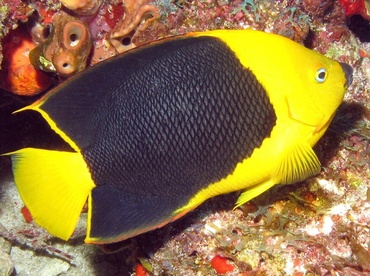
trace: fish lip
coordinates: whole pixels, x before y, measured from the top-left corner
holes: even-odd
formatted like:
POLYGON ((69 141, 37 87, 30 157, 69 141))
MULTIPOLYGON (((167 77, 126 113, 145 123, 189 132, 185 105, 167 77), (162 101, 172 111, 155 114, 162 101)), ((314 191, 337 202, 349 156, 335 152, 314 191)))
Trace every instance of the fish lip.
POLYGON ((348 87, 352 84, 353 78, 353 69, 350 65, 346 63, 340 62, 341 67, 344 72, 346 80, 346 82, 345 86, 348 87))

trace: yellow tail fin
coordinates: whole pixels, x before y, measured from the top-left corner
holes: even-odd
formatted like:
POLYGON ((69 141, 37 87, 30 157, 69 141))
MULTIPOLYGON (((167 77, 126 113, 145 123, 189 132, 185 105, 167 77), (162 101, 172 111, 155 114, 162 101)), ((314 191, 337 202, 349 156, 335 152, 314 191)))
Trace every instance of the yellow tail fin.
POLYGON ((16 186, 24 203, 31 213, 35 222, 53 235, 58 237, 64 240, 68 240, 73 233, 79 218, 82 209, 90 192, 95 187, 87 166, 81 154, 77 152, 68 152, 47 150, 31 148, 27 148, 6 154, 11 156, 13 163, 13 172, 16 186))

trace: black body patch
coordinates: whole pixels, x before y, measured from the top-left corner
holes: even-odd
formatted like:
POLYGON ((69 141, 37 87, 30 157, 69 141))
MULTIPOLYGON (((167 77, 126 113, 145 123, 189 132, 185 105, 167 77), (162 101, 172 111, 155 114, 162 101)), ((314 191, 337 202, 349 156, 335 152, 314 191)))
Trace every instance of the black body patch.
POLYGON ((136 50, 98 65, 65 84, 40 107, 46 111, 59 127, 80 147, 97 186, 92 192, 92 208, 91 237, 110 237, 153 225, 171 217, 173 212, 184 205, 200 190, 232 173, 238 163, 251 155, 254 149, 259 147, 264 139, 269 136, 276 121, 276 115, 264 89, 250 70, 242 66, 233 52, 220 39, 209 37, 193 38, 189 37, 167 41, 136 50))

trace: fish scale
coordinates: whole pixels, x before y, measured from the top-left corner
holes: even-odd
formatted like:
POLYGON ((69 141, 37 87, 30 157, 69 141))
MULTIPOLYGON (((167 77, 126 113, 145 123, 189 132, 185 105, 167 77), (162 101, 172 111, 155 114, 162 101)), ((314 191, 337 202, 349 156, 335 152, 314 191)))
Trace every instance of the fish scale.
MULTIPOLYGON (((191 95, 195 95, 199 98, 202 96, 207 98, 201 102, 202 106, 198 107, 198 109, 204 109, 209 108, 208 112, 196 114, 195 119, 199 125, 196 126, 192 125, 187 125, 186 122, 178 125, 178 122, 172 121, 168 124, 173 127, 172 129, 168 128, 162 128, 159 123, 171 119, 171 117, 166 117, 165 119, 156 117, 151 117, 152 123, 156 124, 158 125, 148 125, 147 120, 148 116, 144 115, 139 120, 135 120, 135 124, 131 128, 138 132, 146 131, 147 132, 153 131, 153 136, 148 135, 152 137, 159 137, 155 147, 159 147, 163 140, 167 141, 171 146, 168 152, 164 153, 164 156, 172 156, 167 160, 159 160, 155 155, 143 156, 145 153, 135 150, 135 155, 131 158, 135 158, 138 160, 127 160, 124 164, 118 163, 117 166, 126 168, 134 169, 139 170, 133 166, 127 165, 137 162, 141 164, 142 160, 147 160, 148 167, 141 169, 144 171, 160 173, 164 170, 162 167, 166 168, 170 167, 172 170, 173 179, 177 178, 176 170, 172 166, 177 166, 181 167, 182 164, 178 164, 178 160, 172 158, 173 154, 186 164, 191 162, 185 160, 199 160, 199 151, 195 150, 197 148, 198 150, 207 146, 208 142, 209 142, 208 137, 212 135, 216 135, 216 133, 210 131, 209 128, 212 123, 216 125, 220 123, 216 115, 221 111, 227 109, 229 114, 222 114, 222 119, 231 118, 239 118, 239 121, 231 125, 235 127, 239 125, 239 131, 247 132, 247 129, 242 130, 243 123, 246 119, 250 121, 255 120, 256 121, 264 115, 263 112, 271 114, 265 117, 270 117, 273 112, 271 105, 269 110, 265 108, 261 114, 256 113, 255 109, 251 109, 253 113, 246 113, 245 106, 241 106, 245 111, 243 112, 234 112, 239 114, 233 114, 237 102, 240 101, 240 95, 234 96, 233 102, 230 103, 230 100, 225 97, 233 94, 228 93, 227 85, 221 86, 224 91, 216 96, 218 97, 211 97, 210 89, 205 90, 209 93, 200 94, 190 93, 192 94, 186 93, 181 94, 179 95, 187 98, 181 99, 184 101, 184 99, 189 102, 200 102, 200 99, 196 100, 192 99, 191 95), (198 137, 195 141, 199 144, 192 143, 186 139, 192 138, 185 129, 187 127, 194 130, 197 129, 198 137), (156 136, 156 135, 162 133, 168 135, 162 135, 156 136), (206 117, 202 121, 202 116, 206 117), (180 135, 175 135, 178 131, 180 135), (184 147, 184 143, 189 147, 184 147), (250 114, 249 118, 246 114, 250 114), (185 156, 183 160, 180 158, 185 156), (183 129, 178 129, 182 127, 183 129), (206 137, 202 139, 201 137, 206 137)), ((230 158, 235 160, 233 166, 247 156, 251 154, 252 150, 259 145, 255 144, 249 144, 249 151, 236 149, 234 154, 230 158)), ((159 114, 162 110, 162 106, 169 106, 173 108, 182 102, 179 98, 174 96, 174 97, 168 99, 169 102, 159 104, 150 108, 159 114)), ((234 136, 228 137, 227 132, 229 131, 223 131, 224 138, 220 139, 217 146, 225 152, 227 151, 228 139, 233 139, 237 141, 244 141, 240 138, 232 138, 239 135, 236 132, 234 136), (223 144, 225 148, 221 148, 223 144)), ((130 172, 120 174, 120 177, 114 176, 114 172, 118 171, 114 169, 107 171, 105 168, 103 171, 109 176, 113 176, 114 179, 119 179, 123 182, 125 182, 125 175, 129 175, 130 172)), ((121 147, 130 147, 130 142, 139 147, 140 144, 139 139, 132 141, 124 141, 121 147)), ((239 82, 241 83, 238 89, 240 91, 242 87, 248 87, 254 82, 246 78, 245 82, 239 82)), ((217 83, 231 83, 230 79, 228 79, 229 75, 221 77, 212 76, 221 80, 217 83)), ((215 86, 219 89, 218 85, 210 80, 206 79, 204 86, 209 87, 215 86)), ((215 146, 215 152, 209 151, 203 156, 208 156, 208 159, 212 159, 215 153, 219 151, 215 146)), ((245 134, 246 140, 252 140, 255 135, 250 133, 248 138, 248 134, 245 134)), ((175 191, 181 190, 182 183, 178 181, 172 185, 177 185, 180 187, 175 189, 175 191)), ((184 91, 195 91, 194 87, 186 87, 181 90, 184 91)), ((252 103, 257 101, 248 96, 245 101, 252 103)), ((272 122, 265 132, 268 133, 272 126, 274 120, 267 120, 272 122)), ((146 91, 150 90, 150 82, 147 89, 141 89, 138 93, 141 91, 146 91)), ((268 100, 266 95, 264 105, 268 107, 268 100)), ((101 182, 105 183, 113 183, 109 179, 101 182)), ((180 112, 179 109, 173 109, 172 113, 180 112)), ((94 177, 93 173, 94 180, 95 178, 99 184, 99 176, 94 177)), ((184 75, 192 76, 193 75, 185 72, 184 75)), ((208 167, 217 167, 215 163, 208 167)), ((168 114, 168 109, 161 113, 168 114)), ((218 158, 219 163, 226 163, 218 158)), ((205 173, 209 171, 209 168, 204 169, 205 173)), ((194 82, 193 85, 198 86, 198 82, 194 82)), ((229 125, 230 122, 226 120, 225 124, 229 125)), ((110 133, 107 131, 101 131, 101 133, 110 133)), ((89 163, 94 161, 87 158, 89 163)), ((173 117, 175 118, 181 121, 180 117, 173 117)), ((195 66, 196 70, 197 73, 199 68, 195 66)), ((260 142, 265 137, 261 136, 260 142)), ((203 66, 199 62, 197 66, 203 66)), ((175 64, 171 64, 173 69, 175 66, 175 64)), ((242 92, 245 93, 245 97, 248 95, 247 92, 242 92)), ((94 165, 92 165, 92 171, 94 171, 94 165)), ((160 187, 156 192, 160 193, 160 187)), ((255 98, 257 98, 264 95, 262 94, 255 98)), ((261 128, 256 130, 261 132, 261 128)), ((137 138, 141 135, 137 133, 137 138)), ((157 152, 154 148, 152 152, 157 152)), ((83 152, 87 157, 87 152, 83 152)), ((96 162, 99 164, 106 162, 96 162)), ((128 184, 132 179, 128 179, 128 184)), ((171 189, 170 184, 167 188, 171 189)), ((148 183, 146 184, 150 186, 152 184, 148 183)), ((157 185, 163 185, 161 182, 157 185)), ((148 177, 147 181, 152 178, 148 177)), ((148 145, 140 145, 143 146, 150 146, 148 145)), ((151 74, 154 73, 149 70, 151 74)), ((143 71, 142 75, 146 73, 143 71)), ((181 85, 182 81, 178 83, 181 85)), ((121 183, 117 184, 115 185, 121 185, 121 183)), ((194 190, 198 188, 195 186, 194 190)), ((256 142, 257 138, 253 141, 256 142)), ((246 76, 250 76, 247 73, 246 76)), ((185 115, 182 112, 181 115, 185 115)), ((244 124, 245 127, 248 124, 244 124)), ((250 128, 250 124, 247 126, 250 128)), ((218 137, 221 134, 217 134, 218 137)), ((104 141, 106 139, 100 139, 104 141)))
POLYGON ((107 243, 119 241, 162 226, 184 215, 209 198, 220 194, 243 190, 235 206, 241 205, 277 184, 291 184, 316 174, 320 171, 320 163, 312 148, 328 127, 352 77, 352 69, 346 64, 338 63, 281 36, 248 30, 233 31, 217 30, 168 39, 144 46, 96 65, 52 90, 41 99, 23 110, 33 110, 39 112, 53 130, 69 144, 74 152, 44 149, 27 148, 11 153, 16 184, 21 196, 37 223, 59 238, 67 239, 72 235, 81 210, 88 199, 87 232, 86 243, 107 243))

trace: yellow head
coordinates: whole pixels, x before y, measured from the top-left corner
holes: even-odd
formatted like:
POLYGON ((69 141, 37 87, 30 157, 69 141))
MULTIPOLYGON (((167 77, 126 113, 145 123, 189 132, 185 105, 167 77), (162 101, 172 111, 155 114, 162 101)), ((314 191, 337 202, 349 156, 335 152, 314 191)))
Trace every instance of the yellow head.
POLYGON ((326 130, 336 110, 342 101, 346 90, 346 85, 350 82, 352 70, 349 66, 330 59, 293 41, 281 36, 252 30, 238 31, 222 30, 207 33, 222 39, 234 51, 244 66, 252 71, 268 93, 278 118, 282 121, 294 121, 307 127, 302 127, 301 133, 307 140, 310 145, 314 145, 326 130))

